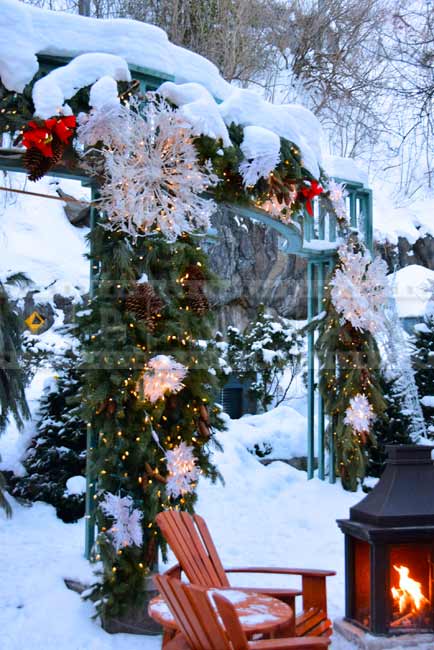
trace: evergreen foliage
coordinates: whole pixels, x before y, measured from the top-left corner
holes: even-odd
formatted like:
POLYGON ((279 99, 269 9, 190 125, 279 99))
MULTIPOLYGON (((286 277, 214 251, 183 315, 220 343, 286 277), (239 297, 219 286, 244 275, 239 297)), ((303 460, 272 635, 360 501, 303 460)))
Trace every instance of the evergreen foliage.
POLYGON ((329 287, 324 300, 325 317, 317 323, 313 322, 312 327, 318 326, 319 334, 316 345, 321 367, 319 390, 323 398, 325 413, 330 417, 325 435, 329 446, 333 439, 335 454, 335 468, 329 468, 339 476, 345 489, 355 491, 360 480, 364 478, 368 457, 368 440, 375 445, 375 439, 372 429, 365 434, 355 431, 345 420, 346 412, 352 398, 359 394, 365 394, 376 415, 380 416, 387 407, 382 393, 380 367, 381 363, 380 354, 375 338, 369 331, 356 329, 338 314, 331 299, 329 287))
POLYGON ((424 322, 415 326, 415 334, 413 346, 413 364, 415 372, 415 378, 420 398, 428 436, 434 439, 434 314, 428 314, 425 318, 424 322))
POLYGON ((14 496, 34 501, 43 501, 54 506, 58 517, 67 523, 75 521, 84 515, 84 494, 68 494, 66 482, 72 477, 84 476, 86 459, 86 425, 80 416, 77 396, 81 383, 78 371, 78 357, 71 351, 64 358, 62 367, 58 368, 56 377, 46 384, 40 402, 35 436, 31 440, 23 464, 26 470, 26 476, 14 478, 12 492, 14 496))
POLYGON ((409 434, 411 422, 411 414, 403 409, 403 399, 400 378, 387 378, 382 376, 380 382, 386 405, 385 411, 373 421, 373 430, 375 438, 375 444, 370 444, 368 450, 369 458, 367 466, 366 475, 374 477, 380 477, 384 470, 387 457, 386 449, 386 445, 403 444, 411 444, 412 440, 409 434))
POLYGON ((146 577, 155 568, 158 545, 165 546, 154 518, 159 511, 170 508, 193 509, 196 496, 193 491, 173 498, 166 493, 167 466, 165 452, 184 442, 193 448, 197 464, 203 475, 215 480, 219 474, 210 461, 209 443, 212 430, 222 428, 219 409, 212 405, 212 395, 216 393, 214 368, 218 365, 215 350, 204 343, 211 335, 211 314, 197 314, 189 303, 187 269, 193 265, 200 267, 206 279, 210 279, 205 256, 192 237, 183 236, 174 244, 167 244, 160 235, 139 238, 133 246, 125 235, 110 232, 97 225, 91 236, 92 251, 98 277, 96 292, 88 308, 78 318, 78 333, 82 344, 84 381, 82 392, 83 413, 95 437, 89 465, 96 479, 97 522, 99 530, 98 549, 103 568, 100 582, 94 585, 90 597, 97 601, 97 611, 103 617, 122 616, 138 607, 142 611, 146 598, 146 577), (182 390, 151 403, 140 392, 140 381, 148 361, 159 354, 169 355, 189 369, 182 390), (142 514, 143 546, 126 545, 116 551, 109 533, 114 522, 101 505, 107 493, 132 498, 132 503, 142 514), (140 311, 127 311, 129 293, 136 290, 138 280, 148 282, 165 305, 156 319, 143 318, 140 311))
POLYGON ((301 366, 301 359, 302 339, 298 331, 282 318, 272 316, 266 313, 263 304, 258 309, 257 315, 247 326, 242 333, 235 327, 228 327, 227 334, 227 341, 226 360, 233 373, 241 380, 250 382, 249 392, 252 397, 259 402, 263 411, 267 411, 271 406, 276 406, 285 400, 292 382, 299 371, 301 366), (285 387, 281 384, 284 371, 286 379, 285 387))
MULTIPOLYGON (((5 285, 0 282, 0 435, 4 430, 11 415, 14 419, 19 429, 23 427, 24 422, 30 415, 25 395, 25 375, 20 365, 22 352, 21 343, 21 336, 22 326, 17 313, 10 302, 5 285)), ((3 491, 5 486, 4 479, 0 472, 0 507, 6 510, 7 516, 12 513, 3 491)), ((27 282, 27 278, 20 274, 8 278, 5 284, 17 284, 27 282)))

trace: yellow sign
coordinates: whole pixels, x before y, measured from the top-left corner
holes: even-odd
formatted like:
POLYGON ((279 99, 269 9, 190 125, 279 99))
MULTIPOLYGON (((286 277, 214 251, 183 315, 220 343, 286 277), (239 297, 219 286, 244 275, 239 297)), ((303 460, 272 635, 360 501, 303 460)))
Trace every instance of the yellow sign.
POLYGON ((36 310, 24 321, 32 333, 36 333, 44 326, 45 320, 36 310))

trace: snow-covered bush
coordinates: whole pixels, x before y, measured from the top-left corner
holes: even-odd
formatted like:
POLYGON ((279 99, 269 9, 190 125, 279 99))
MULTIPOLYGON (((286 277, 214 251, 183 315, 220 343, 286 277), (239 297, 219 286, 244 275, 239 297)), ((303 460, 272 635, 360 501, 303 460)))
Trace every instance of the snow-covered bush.
POLYGON ((429 313, 423 322, 415 326, 415 333, 413 359, 413 363, 415 372, 415 379, 417 384, 428 436, 434 439, 434 313, 429 313))
POLYGON ((77 369, 78 361, 76 355, 72 352, 63 358, 63 367, 59 369, 57 376, 47 382, 40 401, 36 431, 27 449, 23 462, 26 472, 26 476, 10 478, 13 496, 34 501, 44 501, 54 506, 59 518, 66 522, 75 521, 84 515, 84 495, 82 487, 84 479, 86 456, 86 425, 79 415, 78 393, 80 385, 80 379, 77 369))
POLYGON ((249 391, 252 397, 256 399, 263 411, 267 411, 270 407, 277 406, 287 399, 290 387, 301 368, 302 337, 298 331, 285 319, 273 317, 265 312, 265 307, 261 305, 254 320, 247 325, 243 332, 234 327, 228 326, 226 354, 227 364, 235 375, 241 380, 250 382, 249 391))

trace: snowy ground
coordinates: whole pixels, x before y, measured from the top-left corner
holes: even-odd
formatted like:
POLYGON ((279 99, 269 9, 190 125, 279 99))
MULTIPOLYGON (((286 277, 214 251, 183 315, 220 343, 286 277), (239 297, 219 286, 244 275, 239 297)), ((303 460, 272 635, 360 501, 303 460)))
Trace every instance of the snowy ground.
MULTIPOLYGON (((334 486, 315 480, 307 482, 304 474, 280 462, 264 467, 248 452, 240 440, 245 424, 241 420, 230 424, 230 428, 220 436, 225 448, 224 453, 216 452, 215 459, 225 479, 225 485, 212 485, 205 481, 200 484, 198 511, 206 517, 225 565, 256 565, 295 566, 336 569, 338 576, 329 580, 329 605, 332 618, 342 616, 344 599, 343 538, 335 523, 335 518, 347 516, 349 507, 362 496, 344 492, 338 484, 334 486)), ((65 588, 63 578, 68 577, 88 581, 92 578, 91 566, 83 559, 84 521, 71 525, 64 524, 56 518, 52 507, 39 503, 30 508, 14 504, 14 517, 9 521, 0 516, 0 546, 3 560, 0 566, 0 622, 2 650, 142 650, 157 650, 162 642, 159 637, 138 637, 126 635, 107 635, 91 617, 93 607, 65 588)), ((351 645, 335 636, 332 650, 350 650, 351 645)), ((2 439, 2 449, 7 448, 11 461, 14 435, 2 439)), ((287 579, 277 578, 275 584, 288 584, 287 579)), ((248 584, 236 579, 236 586, 248 584)))

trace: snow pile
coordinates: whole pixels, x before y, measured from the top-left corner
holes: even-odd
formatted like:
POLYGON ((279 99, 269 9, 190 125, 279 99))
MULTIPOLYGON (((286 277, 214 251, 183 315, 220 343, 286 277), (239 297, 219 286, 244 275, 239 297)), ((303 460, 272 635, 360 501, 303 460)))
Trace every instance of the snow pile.
POLYGON ((400 318, 411 317, 420 317, 424 315, 433 293, 434 271, 419 265, 411 265, 398 270, 391 279, 391 282, 397 306, 398 314, 400 318))
POLYGON ((230 437, 242 444, 245 449, 254 452, 256 445, 260 452, 269 450, 266 456, 267 459, 288 459, 306 455, 307 437, 307 419, 290 406, 283 404, 268 412, 258 415, 247 415, 237 420, 230 421, 230 437))
POLYGON ((86 491, 86 477, 78 475, 69 478, 66 483, 66 493, 69 495, 83 495, 86 491))
POLYGON ((79 58, 42 79, 34 95, 38 114, 45 117, 49 112, 56 113, 73 90, 93 83, 105 75, 120 79, 127 79, 128 73, 121 60, 132 66, 145 67, 172 77, 179 86, 165 84, 164 92, 168 98, 178 96, 177 104, 182 106, 184 114, 202 133, 225 135, 224 123, 229 126, 233 122, 242 126, 259 126, 291 141, 300 147, 304 166, 315 176, 319 176, 321 126, 310 111, 298 105, 274 105, 263 100, 259 94, 232 86, 221 77, 216 66, 203 57, 170 43, 165 32, 157 27, 140 22, 121 19, 101 20, 39 9, 14 0, 2 0, 2 21, 0 25, 0 76, 6 88, 19 92, 30 82, 38 70, 37 53, 79 58))
MULTIPOLYGON (((70 224, 64 213, 62 202, 38 197, 2 193, 0 197, 0 279, 4 279, 12 273, 20 271, 26 273, 33 283, 30 287, 26 287, 22 290, 15 289, 11 290, 12 297, 17 297, 30 289, 41 291, 34 299, 43 302, 51 302, 55 294, 71 297, 77 302, 81 301, 81 296, 89 290, 89 263, 84 256, 86 249, 85 237, 88 229, 79 229, 70 224)), ((12 187, 55 195, 53 180, 46 177, 28 187, 23 174, 9 174, 1 184, 6 186, 8 179, 12 187)), ((83 188, 75 181, 61 181, 61 188, 69 194, 79 194, 80 198, 88 199, 89 190, 83 188)))
MULTIPOLYGON (((67 65, 54 70, 35 83, 32 94, 35 107, 35 115, 41 118, 46 119, 54 115, 61 113, 67 114, 71 112, 68 106, 64 106, 64 101, 74 96, 81 88, 96 84, 104 78, 120 81, 131 81, 131 75, 125 60, 117 56, 97 53, 79 55, 67 65)), ((112 99, 112 92, 106 98, 106 92, 103 93, 103 102, 101 98, 101 92, 97 93, 94 86, 90 100, 92 106, 100 107, 112 99)), ((101 89, 101 84, 96 88, 101 89)), ((112 85, 108 89, 112 91, 112 85)), ((114 94, 117 98, 117 90, 114 94)))
POLYGON ((328 155, 330 156, 324 156, 324 168, 328 175, 342 180, 351 181, 358 183, 360 183, 366 187, 369 187, 368 176, 366 172, 358 166, 357 162, 354 159, 328 155))
POLYGON ((374 179, 372 184, 374 205, 374 230, 375 238, 381 242, 387 241, 392 244, 397 244, 399 237, 406 238, 410 244, 414 244, 416 240, 430 234, 434 236, 434 231, 432 215, 434 211, 434 194, 419 195, 415 198, 404 198, 400 196, 395 196, 399 180, 392 175, 391 179, 374 179))

